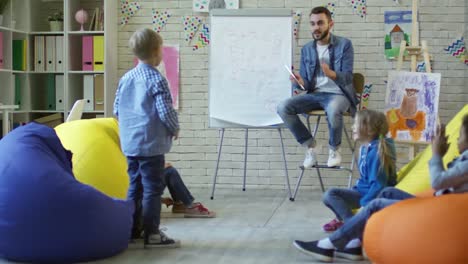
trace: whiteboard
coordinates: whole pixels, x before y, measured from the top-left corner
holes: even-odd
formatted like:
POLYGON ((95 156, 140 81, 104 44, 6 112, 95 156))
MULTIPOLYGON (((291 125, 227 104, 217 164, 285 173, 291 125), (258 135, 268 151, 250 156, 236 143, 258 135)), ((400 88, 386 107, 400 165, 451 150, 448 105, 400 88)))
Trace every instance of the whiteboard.
POLYGON ((293 23, 291 10, 281 9, 248 9, 230 10, 216 9, 211 11, 211 33, 209 61, 209 127, 226 128, 265 127, 284 123, 275 111, 278 103, 290 97, 292 93, 289 75, 283 65, 291 66, 292 54, 293 23))

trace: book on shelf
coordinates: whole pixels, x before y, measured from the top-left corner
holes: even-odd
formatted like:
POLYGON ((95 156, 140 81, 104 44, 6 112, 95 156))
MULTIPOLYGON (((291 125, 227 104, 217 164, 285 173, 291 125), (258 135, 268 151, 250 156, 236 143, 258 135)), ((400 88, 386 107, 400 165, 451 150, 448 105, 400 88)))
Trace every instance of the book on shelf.
POLYGON ((94 11, 91 19, 90 22, 88 29, 90 31, 94 31, 98 30, 99 26, 100 9, 99 7, 96 7, 94 11))
POLYGON ((102 7, 99 17, 99 23, 98 30, 100 31, 104 31, 104 7, 102 7))

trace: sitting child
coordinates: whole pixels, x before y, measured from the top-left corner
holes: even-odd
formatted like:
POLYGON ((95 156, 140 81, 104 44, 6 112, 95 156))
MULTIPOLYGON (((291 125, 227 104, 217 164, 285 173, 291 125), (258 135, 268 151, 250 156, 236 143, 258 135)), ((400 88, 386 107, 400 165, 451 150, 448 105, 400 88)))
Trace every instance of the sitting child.
POLYGON ((214 212, 209 210, 205 207, 199 202, 194 202, 194 198, 188 189, 185 185, 179 173, 170 163, 165 163, 165 169, 163 175, 163 180, 168 188, 172 198, 166 197, 161 198, 161 202, 168 207, 172 205, 172 213, 184 213, 184 217, 189 218, 214 218, 217 214, 214 212))
POLYGON ((359 168, 360 176, 355 186, 351 189, 345 188, 331 188, 324 194, 323 199, 324 204, 332 210, 337 217, 322 227, 325 232, 330 232, 334 231, 350 218, 353 216, 353 210, 365 206, 377 196, 381 190, 387 186, 394 186, 396 183, 396 153, 393 139, 384 137, 388 132, 388 124, 385 115, 381 112, 370 110, 363 110, 357 113, 353 127, 353 140, 359 140, 362 144, 360 151, 358 164, 359 168))
MULTIPOLYGON (((375 213, 385 208, 402 200, 412 198, 415 196, 395 188, 386 188, 381 193, 377 199, 375 199, 362 209, 355 215, 349 219, 335 232, 330 236, 321 240, 307 242, 296 240, 293 244, 298 250, 321 261, 329 262, 333 261, 333 257, 340 257, 352 260, 359 260, 363 259, 361 242, 365 226, 369 218, 375 213)), ((432 188, 436 191, 434 195, 442 195, 446 193, 463 193, 468 192, 468 115, 465 115, 463 119, 458 140, 458 148, 461 155, 448 164, 446 171, 444 168, 443 161, 443 157, 447 152, 449 144, 445 135, 445 126, 442 125, 438 127, 432 143, 432 149, 433 155, 429 163, 429 168, 432 188)))

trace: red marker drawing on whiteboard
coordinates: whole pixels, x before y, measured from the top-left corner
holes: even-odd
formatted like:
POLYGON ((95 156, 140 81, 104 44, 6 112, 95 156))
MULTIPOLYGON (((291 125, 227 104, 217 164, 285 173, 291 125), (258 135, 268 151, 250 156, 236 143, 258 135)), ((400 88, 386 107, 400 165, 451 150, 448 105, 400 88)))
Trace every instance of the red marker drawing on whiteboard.
POLYGON ((301 85, 296 77, 286 64, 284 64, 284 66, 289 73, 294 79, 300 87, 301 89, 305 91, 306 90, 303 85, 301 85))

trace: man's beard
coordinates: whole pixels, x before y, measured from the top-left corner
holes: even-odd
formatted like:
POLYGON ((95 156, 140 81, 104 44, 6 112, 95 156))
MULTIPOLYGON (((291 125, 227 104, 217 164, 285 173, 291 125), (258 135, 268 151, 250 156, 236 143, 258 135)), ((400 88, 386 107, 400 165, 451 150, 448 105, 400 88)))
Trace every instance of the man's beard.
POLYGON ((323 31, 321 35, 317 38, 315 33, 312 33, 312 36, 314 40, 320 41, 324 39, 328 36, 329 32, 329 28, 327 28, 327 29, 323 31))

